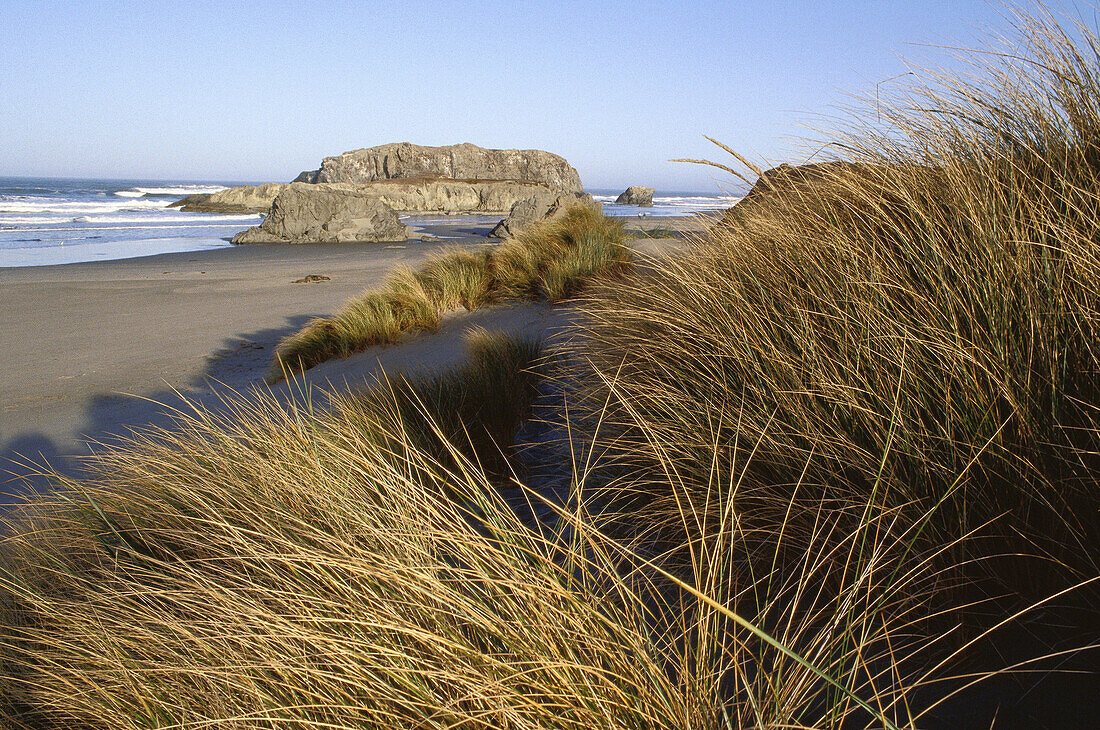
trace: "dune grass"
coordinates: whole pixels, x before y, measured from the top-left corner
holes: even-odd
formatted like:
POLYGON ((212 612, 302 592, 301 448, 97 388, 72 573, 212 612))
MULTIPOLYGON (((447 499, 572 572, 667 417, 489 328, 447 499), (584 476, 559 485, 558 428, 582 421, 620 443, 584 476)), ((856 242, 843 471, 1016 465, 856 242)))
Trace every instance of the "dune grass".
MULTIPOLYGON (((0 543, 0 715, 12 727, 131 728, 886 728, 1071 726, 1095 719, 1095 691, 1044 695, 1035 688, 1051 667, 1095 673, 1100 490, 1097 326, 1100 322, 1100 74, 1095 73, 1096 38, 1086 33, 1084 52, 1051 23, 1031 21, 1025 57, 983 56, 985 85, 948 84, 904 110, 888 111, 889 135, 865 129, 842 142, 852 159, 771 187, 682 253, 591 291, 585 335, 551 371, 534 343, 476 334, 465 368, 429 379, 393 378, 386 388, 337 400, 326 413, 259 400, 185 418, 176 428, 99 455, 93 475, 33 501, 7 519, 0 543), (572 492, 549 524, 533 530, 500 496, 515 431, 546 372, 568 375, 572 492), (1006 697, 971 690, 1009 676, 1006 697), (1017 708, 1031 695, 1039 698, 1035 716, 1017 708)), ((399 272, 381 293, 388 316, 364 303, 352 319, 405 321, 419 311, 535 296, 569 296, 599 262, 621 262, 621 250, 577 215, 557 233, 399 272)))
POLYGON ((577 205, 557 219, 534 224, 494 248, 480 251, 456 250, 444 252, 417 270, 400 269, 391 275, 378 290, 369 291, 347 303, 342 310, 329 317, 317 318, 279 344, 268 378, 269 382, 279 381, 289 373, 299 372, 332 358, 345 357, 368 348, 399 341, 407 332, 434 331, 444 313, 459 308, 471 310, 502 302, 541 299, 556 302, 574 295, 591 278, 625 269, 631 259, 621 224, 603 216, 598 209, 577 205))
MULTIPOLYGON (((705 486, 716 442, 743 456, 752 450, 759 484, 794 484, 802 474, 843 501, 871 496, 885 510, 909 504, 919 516, 936 507, 926 538, 945 543, 989 526, 1015 548, 1050 553, 1050 564, 1017 576, 1042 582, 1052 570, 1090 577, 1100 571, 1100 488, 1100 348, 1100 162, 1100 86, 1091 50, 1079 51, 1055 25, 1034 23, 1028 30, 1029 58, 981 57, 981 89, 961 82, 915 92, 913 106, 889 112, 889 135, 863 130, 842 142, 852 161, 818 167, 813 175, 752 196, 688 254, 605 290, 591 301, 588 356, 630 412, 626 422, 645 421, 650 432, 632 440, 658 443, 683 472, 705 486)), ((769 490, 746 511, 761 515, 774 496, 769 490)))
MULTIPOLYGON (((1056 26, 1031 21, 1026 59, 983 56, 981 89, 963 82, 909 92, 910 106, 883 113, 892 126, 887 135, 861 129, 841 142, 850 158, 763 185, 685 252, 594 293, 587 302, 587 333, 575 352, 592 367, 588 391, 609 463, 604 485, 591 484, 614 505, 613 532, 690 564, 684 548, 721 520, 723 502, 711 495, 734 486, 745 547, 744 574, 797 582, 803 571, 798 548, 786 554, 779 543, 824 545, 859 530, 868 515, 892 514, 911 540, 886 560, 899 572, 928 571, 941 581, 928 606, 933 636, 949 631, 971 652, 965 666, 976 674, 1047 653, 1067 652, 1044 667, 1073 668, 1095 682, 1100 615, 1100 270, 1100 86, 1091 34, 1083 56, 1056 26), (808 531, 805 520, 824 504, 839 524, 835 534, 808 531), (1048 601, 1043 618, 1009 619, 1019 608, 1048 601), (736 483, 715 484, 715 470, 737 473, 736 483), (1003 620, 996 638, 969 642, 1003 620)), ((1072 723, 1090 714, 1091 692, 1068 674, 1053 679, 1038 673, 989 683, 1013 699, 999 703, 977 689, 960 701, 975 723, 1022 724, 1028 713, 1072 723)))
MULTIPOLYGON (((482 466, 501 443, 465 437, 480 431, 507 435, 526 402, 521 388, 486 388, 494 381, 521 382, 537 357, 532 343, 480 334, 465 368, 427 381, 400 380, 397 388, 340 400, 324 415, 262 399, 183 417, 174 429, 137 437, 131 445, 99 455, 94 475, 80 481, 57 479, 67 491, 39 498, 6 520, 0 547, 0 710, 11 727, 124 728, 186 727, 339 728, 591 728, 838 727, 847 722, 906 728, 917 713, 906 698, 928 678, 898 674, 942 638, 921 633, 921 615, 938 577, 923 569, 899 572, 889 558, 912 541, 891 513, 877 512, 848 533, 832 511, 792 503, 791 540, 778 539, 774 558, 797 551, 802 574, 754 579, 743 572, 745 539, 732 492, 715 492, 721 518, 688 545, 693 568, 676 572, 601 533, 582 500, 583 481, 549 530, 532 530, 503 502, 482 466), (461 411, 461 434, 444 420, 461 411), (817 542, 793 527, 832 538, 817 542)), ((716 484, 736 476, 715 472, 716 484)))
POLYGON ((460 366, 440 374, 416 377, 399 376, 387 378, 386 383, 340 402, 345 418, 371 423, 377 420, 377 413, 387 413, 405 439, 414 444, 418 451, 441 463, 451 463, 450 453, 456 450, 491 476, 507 473, 514 438, 520 426, 528 417, 539 383, 547 374, 549 359, 538 340, 527 337, 512 337, 479 329, 468 336, 466 361, 460 366))

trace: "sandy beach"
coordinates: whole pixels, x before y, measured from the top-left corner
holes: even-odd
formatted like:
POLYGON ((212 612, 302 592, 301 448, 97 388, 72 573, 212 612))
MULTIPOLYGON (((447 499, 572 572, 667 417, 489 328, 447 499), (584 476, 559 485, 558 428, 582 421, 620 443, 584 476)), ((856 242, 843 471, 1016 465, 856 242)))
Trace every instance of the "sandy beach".
MULTIPOLYGON (((11 501, 43 461, 64 473, 75 473, 90 444, 107 443, 141 426, 170 424, 170 410, 192 403, 211 405, 230 390, 243 392, 260 383, 278 342, 314 317, 330 314, 349 298, 381 282, 387 272, 398 265, 414 265, 449 245, 491 246, 485 235, 492 221, 440 217, 419 221, 426 239, 393 244, 256 245, 92 263, 3 269, 0 303, 6 322, 0 333, 0 350, 4 375, 0 383, 0 503, 11 501), (330 279, 316 283, 292 283, 313 273, 330 279)), ((303 380, 324 389, 349 388, 384 369, 388 373, 440 367, 462 357, 464 332, 474 326, 541 333, 564 321, 565 313, 542 304, 449 315, 437 333, 313 368, 303 380)), ((628 228, 693 227, 696 218, 632 218, 625 221, 628 228)), ((638 249, 654 249, 652 239, 641 239, 638 249)))

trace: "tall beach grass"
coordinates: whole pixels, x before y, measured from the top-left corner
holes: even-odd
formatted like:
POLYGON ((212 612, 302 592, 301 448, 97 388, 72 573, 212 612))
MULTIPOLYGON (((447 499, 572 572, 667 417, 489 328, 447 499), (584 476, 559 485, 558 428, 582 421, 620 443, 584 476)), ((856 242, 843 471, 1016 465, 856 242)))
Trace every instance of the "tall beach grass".
POLYGON ((1091 577, 1100 569, 1099 490, 1100 416, 1100 87, 1093 35, 1080 49, 1056 25, 1031 20, 1025 30, 1026 56, 978 56, 981 87, 960 81, 912 91, 908 105, 884 113, 892 127, 881 135, 865 129, 839 143, 850 159, 768 177, 687 254, 591 298, 586 356, 628 411, 626 423, 644 422, 649 433, 627 440, 657 442, 679 469, 705 485, 716 443, 739 455, 754 453, 753 481, 765 488, 762 503, 744 511, 764 515, 775 485, 796 483, 801 473, 842 502, 874 496, 882 509, 911 505, 920 516, 935 508, 926 539, 948 542, 989 526, 1019 548, 1050 555, 1047 567, 1031 569, 1091 577))
MULTIPOLYGON (((581 482, 548 529, 533 530, 512 511, 480 464, 499 444, 451 436, 445 403, 461 402, 473 376, 450 376, 336 402, 324 415, 259 399, 217 414, 202 411, 97 458, 95 475, 79 481, 58 478, 63 491, 37 499, 6 520, 0 547, 0 710, 11 727, 124 728, 198 727, 329 728, 649 728, 911 726, 922 710, 908 699, 921 687, 944 679, 923 657, 943 638, 924 632, 921 610, 938 583, 927 555, 902 572, 888 559, 911 541, 893 513, 878 510, 853 531, 824 503, 810 516, 792 500, 791 535, 777 540, 773 560, 797 561, 802 572, 778 577, 744 573, 746 535, 737 512, 735 492, 716 490, 719 519, 688 545, 692 567, 684 572, 603 534, 584 502, 581 482), (796 535, 795 525, 829 540, 796 535)), ((475 341, 469 368, 520 377, 530 361, 530 345, 484 336, 475 341)), ((522 393, 496 391, 496 407, 463 408, 465 434, 492 427, 498 410, 523 410, 522 393)), ((736 477, 715 471, 716 484, 736 477)))
MULTIPOLYGON (((67 480, 6 518, 0 544, 0 718, 17 728, 751 728, 1065 727, 1094 720, 1100 487, 1100 349, 1100 76, 1094 35, 1076 43, 1050 22, 1032 20, 1011 56, 979 55, 981 85, 946 81, 911 105, 885 111, 888 134, 865 128, 841 141, 849 159, 775 175, 682 253, 588 290, 585 328, 569 352, 548 363, 536 343, 476 334, 466 367, 428 379, 397 378, 370 392, 335 398, 326 413, 261 398, 194 415, 98 456, 89 478, 67 480), (512 440, 544 377, 563 377, 571 492, 557 500, 509 470, 512 440), (550 520, 534 527, 502 497, 502 486, 548 502, 550 520)), ((383 289, 328 321, 287 367, 360 346, 369 322, 414 322, 418 314, 515 298, 571 296, 592 271, 627 261, 612 229, 579 212, 567 231, 398 272, 383 289)))

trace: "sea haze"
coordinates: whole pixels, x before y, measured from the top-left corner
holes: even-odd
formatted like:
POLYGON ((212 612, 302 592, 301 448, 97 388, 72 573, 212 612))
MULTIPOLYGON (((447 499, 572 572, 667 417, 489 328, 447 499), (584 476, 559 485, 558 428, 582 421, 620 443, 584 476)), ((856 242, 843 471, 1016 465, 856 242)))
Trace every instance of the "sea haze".
POLYGON ((154 181, 150 180, 106 180, 0 177, 0 267, 58 264, 104 260, 224 247, 230 245, 227 239, 237 232, 258 223, 260 215, 228 215, 184 213, 167 205, 191 193, 213 192, 238 183, 154 181))

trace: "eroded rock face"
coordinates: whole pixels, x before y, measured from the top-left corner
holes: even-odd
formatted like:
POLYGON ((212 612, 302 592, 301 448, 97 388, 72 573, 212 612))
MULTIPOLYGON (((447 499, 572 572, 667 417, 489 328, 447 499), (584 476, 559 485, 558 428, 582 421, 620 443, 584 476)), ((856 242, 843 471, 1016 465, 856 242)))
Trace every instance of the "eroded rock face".
POLYGON ((378 195, 362 190, 355 186, 292 183, 285 186, 272 203, 269 213, 261 225, 239 233, 231 239, 233 244, 256 243, 373 242, 408 240, 409 228, 400 222, 396 212, 382 201, 378 195))
POLYGON ((345 152, 341 155, 324 158, 320 170, 302 172, 295 181, 319 183, 333 182, 362 183, 379 180, 409 178, 445 178, 470 181, 509 180, 541 184, 549 188, 565 192, 583 192, 578 172, 563 157, 540 150, 499 150, 482 148, 468 143, 437 147, 426 147, 404 142, 345 152))
POLYGON ((184 212, 201 212, 227 214, 263 213, 268 211, 277 195, 282 191, 284 183, 266 183, 258 186, 240 186, 212 193, 190 195, 172 203, 167 207, 178 207, 184 212))
POLYGON ((629 186, 615 201, 616 204, 626 204, 640 206, 652 206, 655 189, 641 186, 629 186))
POLYGON ((516 202, 505 219, 500 221, 489 233, 489 237, 502 238, 512 237, 524 228, 534 223, 546 220, 551 220, 562 215, 571 207, 577 205, 599 206, 588 193, 561 193, 554 191, 540 191, 534 195, 516 202))
POLYGON ((446 213, 477 212, 508 212, 516 202, 539 194, 552 195, 553 191, 539 184, 513 181, 460 181, 441 179, 393 179, 361 184, 344 184, 377 196, 385 203, 396 210, 411 212, 446 213))

